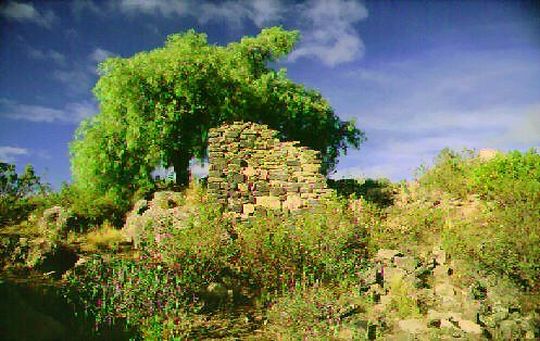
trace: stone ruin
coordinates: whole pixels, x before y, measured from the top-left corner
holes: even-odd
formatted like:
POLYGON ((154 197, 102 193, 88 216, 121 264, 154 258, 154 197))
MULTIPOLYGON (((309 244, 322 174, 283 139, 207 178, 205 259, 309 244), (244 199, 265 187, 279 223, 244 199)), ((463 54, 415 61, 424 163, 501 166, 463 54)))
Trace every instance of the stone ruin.
POLYGON ((216 198, 219 203, 225 205, 229 211, 245 219, 258 211, 274 210, 284 212, 291 212, 316 205, 320 199, 329 195, 333 191, 327 188, 326 179, 320 172, 321 162, 318 157, 319 152, 300 146, 298 141, 283 142, 278 139, 278 132, 258 123, 233 122, 210 130, 208 148, 209 159, 208 192, 216 198))

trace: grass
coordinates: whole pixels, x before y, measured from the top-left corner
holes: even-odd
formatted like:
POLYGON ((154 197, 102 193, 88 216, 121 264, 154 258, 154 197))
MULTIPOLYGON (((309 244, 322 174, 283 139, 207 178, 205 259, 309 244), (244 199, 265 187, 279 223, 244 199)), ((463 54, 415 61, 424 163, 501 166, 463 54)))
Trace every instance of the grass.
POLYGON ((390 287, 389 291, 391 295, 391 299, 388 308, 388 310, 395 312, 395 315, 402 319, 420 317, 420 310, 414 297, 415 289, 411 283, 403 280, 402 276, 394 276, 390 281, 390 287))
POLYGON ((113 227, 110 223, 106 222, 100 227, 87 233, 83 239, 84 241, 81 247, 81 250, 87 252, 92 252, 108 250, 116 250, 121 242, 125 241, 126 238, 124 232, 113 227))

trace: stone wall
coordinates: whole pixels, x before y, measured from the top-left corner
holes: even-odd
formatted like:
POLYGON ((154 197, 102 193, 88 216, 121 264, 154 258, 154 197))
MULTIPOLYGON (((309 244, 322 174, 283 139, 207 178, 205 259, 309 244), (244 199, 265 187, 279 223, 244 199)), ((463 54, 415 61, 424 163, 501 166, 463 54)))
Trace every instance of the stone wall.
POLYGON ((269 129, 266 125, 252 123, 236 122, 210 130, 208 150, 209 154, 209 162, 208 191, 217 198, 218 202, 227 206, 229 210, 243 217, 248 217, 256 211, 272 209, 283 211, 293 211, 313 206, 322 198, 330 194, 332 190, 327 188, 325 177, 319 173, 321 164, 318 158, 318 152, 299 145, 299 142, 281 142, 277 137, 277 131, 269 129))

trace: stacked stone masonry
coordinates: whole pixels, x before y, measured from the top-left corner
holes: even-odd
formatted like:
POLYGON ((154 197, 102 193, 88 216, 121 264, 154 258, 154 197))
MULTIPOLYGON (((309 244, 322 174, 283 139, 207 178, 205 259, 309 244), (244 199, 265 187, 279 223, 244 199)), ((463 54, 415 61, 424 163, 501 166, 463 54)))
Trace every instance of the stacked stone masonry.
POLYGON ((210 130, 208 147, 209 161, 208 190, 217 200, 231 211, 244 218, 253 215, 255 211, 272 209, 287 212, 293 211, 314 206, 322 198, 329 195, 332 191, 326 187, 326 179, 320 172, 321 163, 318 157, 318 152, 299 145, 298 141, 288 142, 282 142, 277 138, 278 132, 269 128, 265 125, 253 123, 236 122, 210 130))

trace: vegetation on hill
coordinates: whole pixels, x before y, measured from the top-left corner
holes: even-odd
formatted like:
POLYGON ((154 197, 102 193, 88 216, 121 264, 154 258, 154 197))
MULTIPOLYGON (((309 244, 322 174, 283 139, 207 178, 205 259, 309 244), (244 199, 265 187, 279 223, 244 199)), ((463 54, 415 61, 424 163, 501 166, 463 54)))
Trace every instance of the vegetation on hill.
POLYGON ((540 291, 540 204, 540 155, 532 149, 526 152, 513 151, 507 154, 499 153, 487 162, 469 152, 460 154, 447 150, 443 151, 439 156, 436 167, 426 172, 420 180, 424 188, 443 191, 458 199, 475 198, 480 204, 477 212, 466 220, 446 222, 444 233, 445 242, 450 250, 456 254, 466 255, 484 268, 510 278, 526 290, 540 291))
MULTIPOLYGON (((71 250, 80 254, 78 263, 63 276, 64 295, 96 321, 98 331, 112 324, 125 324, 145 338, 208 338, 229 337, 278 339, 325 338, 350 339, 394 335, 399 325, 406 329, 409 321, 420 321, 438 306, 433 299, 422 298, 430 287, 430 277, 443 276, 429 265, 432 248, 442 247, 452 259, 450 267, 459 274, 452 282, 466 289, 472 298, 462 297, 469 311, 477 311, 483 329, 492 335, 538 335, 540 292, 537 279, 540 275, 539 222, 540 156, 536 151, 501 153, 486 161, 470 151, 459 153, 443 150, 432 168, 423 170, 415 182, 393 184, 385 180, 340 180, 333 183, 339 194, 314 210, 286 216, 265 213, 243 222, 232 219, 207 195, 204 186, 193 184, 182 193, 158 194, 152 202, 135 205, 132 215, 148 212, 139 237, 138 250, 125 249, 125 230, 117 230, 106 222, 82 231, 73 207, 59 193, 55 198, 66 207, 51 209, 39 208, 19 225, 18 238, 13 238, 14 227, 3 227, 2 240, 6 248, 2 255, 6 270, 16 265, 45 270, 56 254, 71 250), (391 270, 397 265, 387 264, 389 271, 414 271, 409 275, 384 281, 384 292, 374 287, 378 281, 372 269, 378 266, 375 256, 383 249, 395 249, 410 257, 392 258, 402 268, 391 270), (502 322, 497 320, 496 310, 515 311, 502 322), (388 297, 382 306, 379 297, 388 297)), ((425 331, 438 336, 446 330, 432 327, 425 331)))

